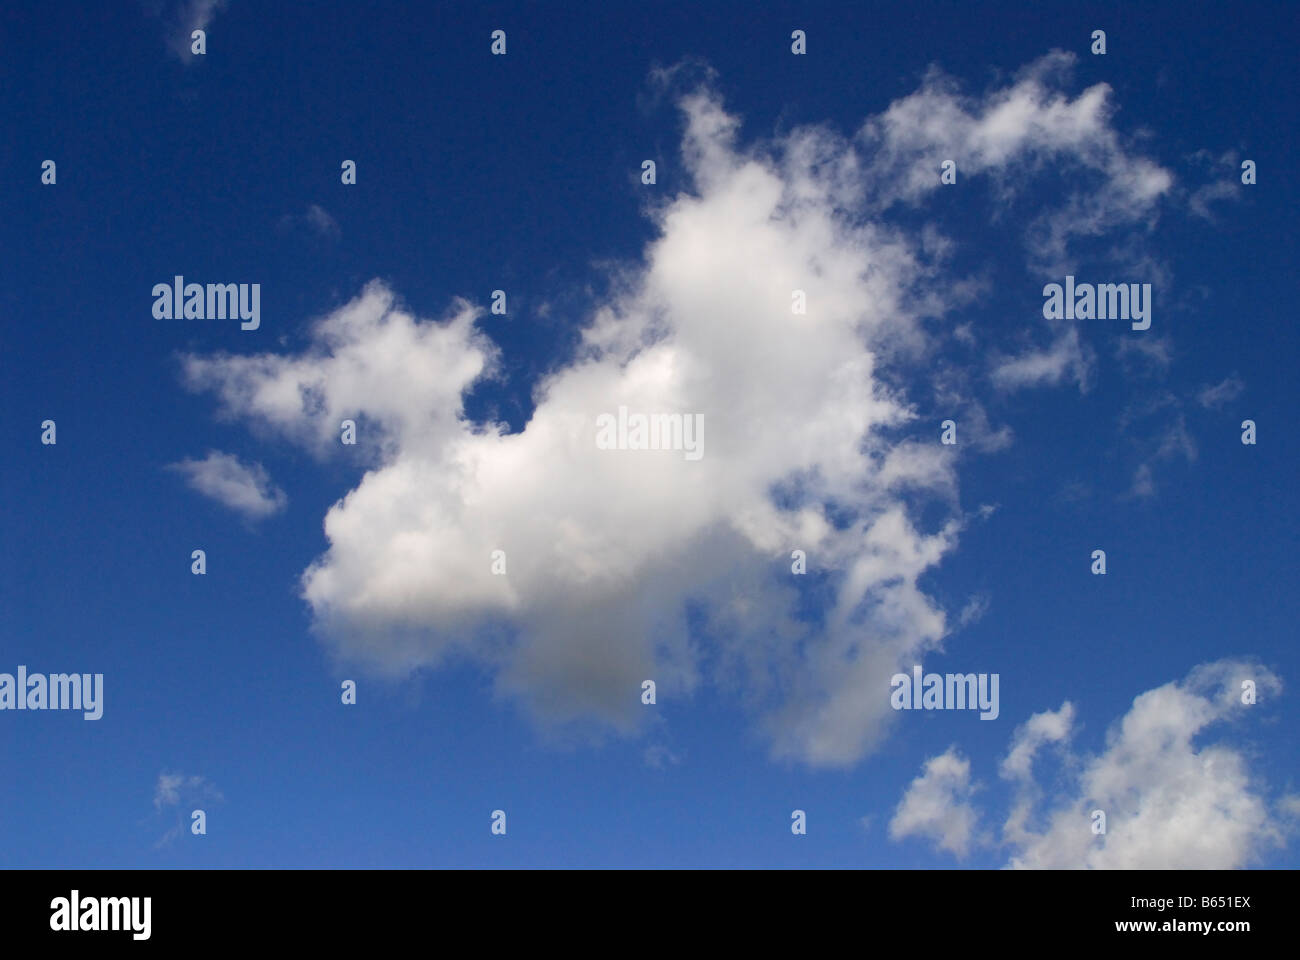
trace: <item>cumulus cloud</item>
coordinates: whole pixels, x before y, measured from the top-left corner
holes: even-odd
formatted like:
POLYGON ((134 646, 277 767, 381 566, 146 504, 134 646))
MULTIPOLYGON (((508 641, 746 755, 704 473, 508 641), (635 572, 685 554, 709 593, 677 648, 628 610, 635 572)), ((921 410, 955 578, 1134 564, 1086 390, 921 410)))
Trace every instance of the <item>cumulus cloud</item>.
POLYGON ((1224 869, 1244 867, 1265 849, 1283 841, 1283 827, 1257 779, 1251 776, 1245 751, 1224 743, 1199 746, 1193 741, 1211 726, 1229 722, 1253 708, 1241 703, 1243 681, 1253 681, 1261 700, 1278 694, 1281 683, 1271 672, 1252 664, 1226 661, 1197 667, 1183 681, 1170 683, 1138 696, 1127 714, 1109 731, 1104 752, 1080 759, 1073 794, 1056 795, 1043 813, 1041 830, 1010 823, 1006 839, 1014 846, 1011 867, 1078 867, 1138 869, 1224 869), (1088 816, 1094 808, 1106 812, 1107 833, 1094 837, 1088 816))
MULTIPOLYGON (((1240 661, 1222 661, 1196 667, 1186 678, 1142 693, 1108 732, 1102 752, 1077 754, 1069 747, 1075 732, 1076 707, 1068 701, 1058 710, 1036 714, 1015 732, 999 773, 1012 785, 1013 800, 1000 837, 1012 868, 1175 869, 1231 869, 1249 865, 1268 849, 1284 843, 1295 827, 1295 796, 1269 799, 1266 785, 1250 772, 1247 747, 1226 742, 1203 743, 1208 730, 1242 720, 1281 690, 1279 678, 1259 665, 1240 661), (1053 745, 1059 753, 1059 769, 1051 774, 1036 774, 1043 746, 1053 745), (1093 810, 1106 814, 1106 833, 1093 834, 1093 810), (1243 704, 1243 682, 1252 682, 1259 704, 1243 704)), ((962 855, 969 828, 979 814, 966 801, 969 771, 952 750, 927 762, 924 774, 909 789, 900 808, 912 810, 909 829, 898 834, 927 836, 937 847, 962 855)))
POLYGON ((930 759, 925 763, 922 775, 913 780, 905 792, 889 825, 889 836, 895 840, 916 836, 930 840, 937 849, 949 851, 960 858, 966 856, 976 840, 978 813, 970 802, 973 789, 970 779, 970 763, 952 747, 943 754, 930 759))
MULTIPOLYGON (((1103 173, 1100 190, 1146 198, 1146 165, 1125 155, 1105 120, 1105 89, 1095 88, 1072 100, 1047 89, 1065 55, 1053 55, 1005 90, 976 102, 935 78, 849 139, 817 126, 742 148, 738 122, 708 85, 681 94, 682 157, 691 187, 649 208, 658 235, 586 319, 576 353, 535 386, 533 416, 521 430, 466 419, 464 397, 498 370, 496 350, 477 328, 482 308, 457 299, 440 320, 420 318, 380 281, 313 325, 308 348, 296 354, 187 355, 183 375, 190 388, 215 393, 223 410, 328 456, 343 418, 356 419, 372 468, 324 518, 328 548, 302 576, 302 590, 320 635, 338 656, 396 676, 464 654, 491 667, 497 687, 552 724, 588 719, 625 732, 638 724, 640 681, 653 677, 662 698, 687 695, 700 685, 705 664, 756 713, 775 754, 822 765, 849 765, 875 747, 891 720, 888 677, 940 645, 950 626, 944 611, 918 584, 955 546, 965 518, 958 505, 955 451, 902 434, 920 417, 903 384, 932 337, 922 323, 968 301, 971 290, 943 272, 946 243, 932 228, 914 232, 886 223, 881 204, 921 199, 909 161, 961 147, 967 171, 995 172, 1039 157, 1082 164, 1103 173), (620 409, 704 418, 704 456, 687 461, 679 450, 599 450, 596 418, 620 409), (798 618, 800 579, 789 577, 789 556, 797 548, 826 576, 824 615, 809 623, 798 618), (938 502, 942 516, 922 529, 916 504, 938 502), (806 292, 806 314, 790 310, 795 289, 806 292), (506 575, 492 572, 495 550, 505 553, 506 575), (930 132, 917 141, 915 118, 930 132)), ((983 418, 982 447, 992 451, 1011 441, 983 418)))
POLYGON ((287 505, 287 495, 273 484, 263 466, 258 463, 244 464, 234 455, 212 450, 202 461, 189 458, 168 466, 169 469, 183 474, 193 489, 252 520, 260 519, 280 511, 287 505))

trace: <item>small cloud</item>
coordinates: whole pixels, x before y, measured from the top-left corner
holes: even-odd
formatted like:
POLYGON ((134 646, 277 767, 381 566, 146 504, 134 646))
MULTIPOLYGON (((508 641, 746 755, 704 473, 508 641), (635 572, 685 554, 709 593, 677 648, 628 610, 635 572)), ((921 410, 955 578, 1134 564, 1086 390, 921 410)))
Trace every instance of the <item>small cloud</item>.
POLYGON ((1128 497, 1142 499, 1154 496, 1156 490, 1153 479, 1152 470, 1149 464, 1144 463, 1139 465, 1135 472, 1133 483, 1129 491, 1128 497))
POLYGON ((163 21, 168 49, 185 64, 198 59, 192 52, 192 35, 195 30, 206 30, 216 14, 226 6, 226 0, 180 0, 176 2, 164 2, 157 0, 150 7, 150 13, 163 21))
POLYGON ((948 851, 963 859, 973 846, 981 843, 976 831, 978 816, 969 799, 974 791, 970 778, 970 763, 952 747, 943 754, 932 758, 925 763, 922 775, 912 781, 899 804, 889 825, 889 837, 894 840, 915 836, 931 841, 937 849, 948 851))
POLYGON ((1121 433, 1128 433, 1135 424, 1171 409, 1176 412, 1181 411, 1182 403, 1176 395, 1166 389, 1128 404, 1121 412, 1118 419, 1121 433))
POLYGON ((662 770, 669 766, 674 766, 680 764, 680 757, 665 746, 658 744, 648 746, 644 754, 644 761, 648 767, 657 770, 662 770))
POLYGON ((1075 480, 1065 483, 1057 493, 1056 498, 1059 502, 1068 503, 1075 503, 1088 499, 1091 495, 1091 488, 1086 482, 1075 480))
POLYGON ((1183 458, 1190 464, 1198 458, 1198 448, 1187 427, 1183 401, 1166 391, 1126 408, 1119 417, 1121 432, 1129 432, 1137 423, 1154 419, 1164 422, 1158 433, 1136 438, 1132 441, 1139 451, 1140 461, 1135 470, 1133 483, 1126 496, 1130 498, 1147 498, 1155 495, 1154 466, 1161 462, 1183 458))
POLYGON ((1238 186, 1230 181, 1223 181, 1206 185, 1199 188, 1191 194, 1188 204, 1192 213, 1213 223, 1214 217, 1210 207, 1211 203, 1238 196, 1238 186))
POLYGON ((1068 329, 1047 350, 1031 350, 1012 358, 999 358, 991 372, 991 378, 997 389, 1009 392, 1023 388, 1044 385, 1054 386, 1065 380, 1074 380, 1082 393, 1088 390, 1091 368, 1088 352, 1080 342, 1077 329, 1068 329))
POLYGON ((175 821, 155 843, 153 848, 158 849, 168 845, 184 834, 184 821, 194 807, 199 809, 200 805, 223 801, 224 797, 218 788, 203 776, 163 771, 156 782, 153 801, 155 809, 160 815, 171 808, 176 808, 175 821))
POLYGON ((1244 383, 1234 374, 1217 384, 1204 386, 1197 394, 1197 400, 1200 405, 1208 409, 1216 409, 1236 399, 1244 391, 1244 383))
POLYGON ((267 472, 260 463, 242 464, 236 456, 213 450, 202 460, 187 459, 177 463, 168 465, 167 469, 182 473, 194 490, 251 519, 260 519, 282 510, 287 504, 287 495, 271 482, 267 472))
POLYGON ((189 799, 218 800, 224 799, 219 790, 204 777, 200 775, 187 775, 183 773, 170 773, 165 771, 160 773, 155 787, 154 804, 156 809, 179 804, 183 798, 189 799))
POLYGON ((1170 425, 1163 435, 1156 452, 1156 459, 1170 459, 1182 454, 1189 463, 1195 461, 1198 452, 1195 443, 1187 429, 1184 417, 1180 414, 1176 421, 1170 425))
POLYGON ((340 235, 341 231, 338 223, 330 214, 317 204, 311 204, 308 208, 305 216, 308 223, 322 235, 336 237, 340 235))
POLYGON ((1168 337, 1161 337, 1137 336, 1133 337, 1122 337, 1118 340, 1117 355, 1126 366, 1139 361, 1160 372, 1167 371, 1172 364, 1172 340, 1168 337))
POLYGON ((1070 738, 1074 724, 1075 708, 1071 702, 1065 701, 1059 710, 1036 713, 1030 719, 1015 730, 1010 748, 1001 765, 1001 775, 1008 779, 1025 779, 1030 776, 1033 760, 1042 745, 1062 743, 1070 738))
POLYGON ((1217 202, 1241 198, 1239 178, 1240 166, 1237 154, 1233 151, 1228 151, 1217 157, 1202 148, 1186 158, 1188 163, 1202 173, 1206 179, 1212 177, 1217 178, 1203 184, 1187 195, 1187 205, 1190 213, 1211 223, 1217 222, 1210 205, 1217 202))
POLYGON ((1008 448, 1013 443, 1013 432, 1008 424, 994 429, 984 408, 979 402, 971 401, 962 412, 960 421, 964 429, 963 442, 966 446, 981 452, 997 452, 1008 448))
POLYGON ((310 231, 318 236, 329 239, 338 239, 341 235, 341 227, 332 215, 318 204, 310 204, 302 215, 285 214, 276 222, 277 229, 282 235, 300 231, 310 231))
POLYGON ((960 626, 965 627, 977 622, 983 617, 990 607, 989 597, 985 594, 976 594, 970 598, 959 613, 958 618, 960 626))

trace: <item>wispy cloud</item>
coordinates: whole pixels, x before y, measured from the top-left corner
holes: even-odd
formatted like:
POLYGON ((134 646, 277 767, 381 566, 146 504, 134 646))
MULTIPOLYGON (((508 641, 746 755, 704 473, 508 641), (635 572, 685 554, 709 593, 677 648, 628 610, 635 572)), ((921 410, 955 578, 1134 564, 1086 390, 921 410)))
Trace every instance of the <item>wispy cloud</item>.
POLYGON ((1180 411, 1158 436, 1140 442, 1149 452, 1136 469, 1129 496, 1136 498, 1149 498, 1156 493, 1153 469, 1156 463, 1181 457, 1190 464, 1197 459, 1198 451, 1196 444, 1187 428, 1185 415, 1180 411))
POLYGON ((958 615, 958 621, 961 627, 969 626, 979 621, 987 613, 991 604, 988 595, 983 593, 971 596, 958 615))
POLYGON ((337 222, 330 214, 317 204, 310 204, 305 216, 308 222, 320 234, 330 236, 338 236, 341 231, 337 222))
POLYGON ((154 791, 153 803, 156 814, 175 821, 154 844, 155 849, 168 845, 184 834, 187 818, 192 809, 204 805, 223 801, 224 797, 219 789, 204 776, 164 771, 159 774, 154 791), (174 807, 174 818, 171 812, 174 807))
POLYGON ((219 790, 202 775, 188 775, 178 772, 164 772, 160 773, 155 786, 153 802, 156 809, 160 810, 165 807, 179 805, 183 799, 223 799, 219 790))
POLYGON ((1173 356, 1172 339, 1167 336, 1154 336, 1145 334, 1137 336, 1122 336, 1117 339, 1117 355, 1127 369, 1132 370, 1140 364, 1145 366, 1148 373, 1161 374, 1167 372, 1172 364, 1173 356))
POLYGON ((1119 425, 1122 434, 1129 434, 1129 443, 1136 452, 1138 461, 1130 488, 1124 496, 1128 498, 1150 498, 1158 491, 1155 482, 1155 468, 1158 463, 1180 459, 1190 464, 1198 458, 1198 447, 1187 425, 1187 400, 1167 389, 1160 389, 1137 401, 1130 403, 1120 412, 1119 425), (1135 430, 1140 423, 1146 425, 1135 430))
POLYGON ((666 746, 661 744, 653 744, 644 750, 644 763, 652 769, 661 770, 665 769, 669 766, 674 766, 680 763, 680 757, 666 746))
POLYGON ((341 228, 336 219, 326 210, 318 204, 310 204, 301 215, 286 214, 278 220, 277 227, 282 233, 296 230, 309 231, 320 237, 334 240, 341 237, 341 228))
POLYGON ((163 22, 167 47, 171 53, 185 64, 200 59, 192 53, 192 35, 195 30, 206 30, 218 12, 226 7, 227 0, 154 0, 147 5, 153 15, 163 22))
POLYGON ((1244 382, 1234 373, 1217 384, 1203 386, 1197 395, 1197 400, 1200 405, 1208 409, 1217 409, 1234 400, 1244 391, 1244 382))
POLYGON ((1240 162, 1236 153, 1229 151, 1215 159, 1208 151, 1200 150, 1188 158, 1192 164, 1219 178, 1204 184, 1191 191, 1187 198, 1187 205, 1191 214, 1212 223, 1217 222, 1211 204, 1242 198, 1242 191, 1240 162))
POLYGON ((252 520, 261 519, 282 510, 287 505, 287 497, 283 491, 272 483, 267 472, 260 463, 243 464, 236 456, 213 450, 202 460, 188 459, 168 465, 167 469, 182 473, 193 489, 252 520))
POLYGON ((1082 393, 1089 388, 1092 363, 1090 353, 1082 344, 1077 329, 1069 328, 1057 336, 1053 344, 1046 349, 1029 350, 1015 357, 997 359, 991 373, 992 382, 1000 389, 1008 391, 1035 386, 1056 385, 1067 379, 1077 384, 1082 393))

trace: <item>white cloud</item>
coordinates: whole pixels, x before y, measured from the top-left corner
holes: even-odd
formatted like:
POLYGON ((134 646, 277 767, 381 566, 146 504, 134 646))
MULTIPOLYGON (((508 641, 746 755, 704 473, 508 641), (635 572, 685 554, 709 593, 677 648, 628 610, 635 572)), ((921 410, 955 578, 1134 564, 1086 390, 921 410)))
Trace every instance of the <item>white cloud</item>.
POLYGON ((204 777, 200 775, 189 775, 178 772, 170 773, 165 771, 159 774, 154 793, 154 807, 159 810, 165 807, 179 805, 183 800, 187 802, 194 801, 219 800, 223 799, 219 790, 204 777))
POLYGON ((221 791, 204 776, 162 771, 159 775, 155 788, 153 802, 156 813, 171 821, 171 826, 152 844, 155 850, 169 845, 184 834, 192 809, 224 800, 221 791), (169 812, 169 808, 176 808, 173 815, 169 812))
POLYGON ((1212 223, 1217 222, 1211 205, 1218 201, 1235 200, 1242 198, 1241 171, 1239 158, 1233 150, 1216 157, 1207 150, 1198 150, 1186 159, 1204 175, 1219 178, 1203 184, 1186 196, 1189 213, 1212 223))
POLYGON ((1056 385, 1068 377, 1079 385, 1081 392, 1088 389, 1091 365, 1090 359, 1081 344, 1077 328, 1069 328, 1058 336, 1052 346, 1045 350, 1030 350, 1016 357, 999 359, 991 373, 992 382, 1000 389, 1009 390, 1042 385, 1056 385))
POLYGON ((251 519, 259 519, 281 511, 287 503, 286 494, 271 482, 265 469, 260 463, 243 464, 236 456, 213 450, 202 460, 186 459, 167 467, 184 475, 192 489, 251 519))
POLYGON ((153 14, 162 19, 165 26, 167 47, 170 51, 183 62, 189 63, 197 59, 192 52, 192 33, 196 30, 207 30, 217 12, 225 8, 227 0, 156 0, 151 5, 153 14))
POLYGON ((336 240, 341 236, 342 231, 337 221, 327 210, 316 204, 310 204, 301 215, 286 214, 279 218, 276 225, 278 231, 284 234, 310 232, 321 238, 336 240))
MULTIPOLYGON (((337 655, 395 676, 438 663, 454 651, 478 659, 495 673, 497 687, 552 723, 592 717, 622 731, 638 725, 640 680, 655 677, 662 697, 690 694, 705 663, 757 713, 775 754, 824 765, 851 764, 875 746, 891 721, 888 677, 939 645, 948 629, 944 613, 917 583, 953 549, 962 526, 953 454, 936 444, 894 439, 920 416, 885 364, 901 375, 922 373, 928 335, 920 323, 968 301, 973 288, 940 273, 945 241, 930 228, 915 235, 863 215, 904 174, 894 168, 911 155, 950 148, 954 134, 990 174, 1040 155, 1095 167, 1106 175, 1104 189, 1128 189, 1127 160, 1103 119, 1104 90, 1096 88, 1071 101, 1046 88, 1059 54, 982 103, 957 97, 933 79, 850 142, 824 128, 806 128, 744 150, 738 144, 739 122, 706 86, 681 97, 683 159, 693 186, 650 209, 659 235, 587 320, 577 354, 535 387, 536 408, 521 432, 464 419, 463 395, 497 370, 495 347, 475 328, 482 309, 457 300, 441 323, 418 318, 379 281, 314 325, 309 348, 295 355, 187 356, 185 382, 218 395, 223 409, 325 454, 337 448, 340 419, 356 418, 373 467, 324 518, 328 550, 305 572, 301 586, 319 632, 337 655), (691 463, 678 452, 597 450, 595 419, 624 405, 633 411, 701 414, 705 424, 705 456, 691 463), (796 622, 798 581, 788 575, 790 550, 798 548, 831 578, 825 623, 796 622), (913 517, 918 494, 945 507, 947 517, 923 531, 913 517), (700 610, 713 650, 687 630, 686 603, 700 610), (938 140, 915 143, 907 119, 919 115, 938 140), (508 575, 493 576, 488 556, 506 550, 508 575), (791 314, 791 292, 807 291, 807 315, 791 314)), ((967 397, 956 397, 989 451, 1011 442, 967 397)))
POLYGON ((1262 784, 1250 774, 1244 750, 1222 743, 1197 746, 1193 741, 1210 727, 1243 716, 1256 707, 1241 704, 1241 681, 1254 680, 1261 700, 1280 693, 1280 681, 1265 669, 1246 663, 1225 661, 1198 667, 1182 682, 1169 683, 1136 697, 1129 712, 1108 732, 1106 749, 1099 755, 1080 758, 1072 790, 1058 792, 1040 814, 1041 830, 1010 821, 1004 835, 1014 851, 1009 865, 1020 868, 1231 869, 1246 866, 1263 850, 1284 840, 1283 825, 1265 798, 1262 784), (1108 831, 1099 837, 1091 834, 1091 810, 1105 811, 1108 831))
POLYGON ((985 594, 977 594, 970 597, 959 613, 958 620, 959 624, 964 627, 976 623, 983 617, 990 607, 990 598, 985 594))
POLYGON ((308 207, 305 217, 308 223, 319 233, 326 236, 337 237, 341 232, 339 225, 333 217, 319 205, 312 204, 308 207))
POLYGON ((1142 499, 1153 497, 1156 492, 1152 468, 1149 463, 1142 463, 1135 469, 1133 481, 1128 492, 1129 497, 1142 499))
POLYGON ((1201 186, 1190 195, 1188 202, 1191 212, 1196 215, 1211 222, 1215 221, 1211 208, 1211 204, 1218 201, 1239 197, 1239 184, 1229 181, 1221 181, 1201 186))
MULTIPOLYGON (((1069 247, 1075 237, 1096 237, 1118 228, 1155 222, 1159 202, 1173 187, 1173 175, 1149 159, 1131 153, 1111 124, 1111 87, 1101 82, 1071 98, 1057 87, 1069 77, 1077 58, 1072 54, 1056 50, 1024 68, 1010 86, 979 97, 964 95, 955 81, 933 68, 918 91, 892 103, 884 114, 865 123, 859 138, 875 151, 869 168, 876 206, 884 207, 897 202, 915 203, 943 188, 938 174, 945 160, 957 162, 959 182, 971 177, 989 177, 1008 203, 1032 180, 1048 172, 1067 175, 1074 186, 1060 205, 1047 208, 1037 217, 1026 236, 1030 261, 1039 272, 1059 278, 1074 270, 1069 247)), ((1075 324, 1053 324, 1051 345, 1031 349, 1014 358, 1000 358, 991 373, 994 384, 1002 390, 1057 384, 1068 379, 1087 391, 1091 366, 1090 350, 1082 344, 1075 324)), ((1127 251, 1123 262, 1131 264, 1135 253, 1127 251)))
POLYGON ((1127 367, 1132 366, 1135 360, 1141 360, 1150 370, 1161 373, 1166 372, 1172 364, 1173 356, 1172 340, 1168 337, 1159 337, 1147 335, 1121 336, 1117 341, 1117 355, 1127 367))
POLYGON ((1186 427, 1185 418, 1181 413, 1176 420, 1170 425, 1161 438, 1155 454, 1158 459, 1174 458, 1181 453, 1189 463, 1197 458, 1197 450, 1196 445, 1186 427))
POLYGON ((973 844, 979 842, 977 835, 978 814, 969 801, 974 789, 970 781, 970 763, 953 748, 926 762, 922 775, 912 781, 899 804, 889 825, 889 836, 895 840, 916 836, 930 840, 937 849, 949 851, 960 858, 968 854, 973 844))
POLYGON ((1097 183, 1096 189, 1081 187, 1070 193, 1064 205, 1044 212, 1030 234, 1031 256, 1046 273, 1065 273, 1068 243, 1074 236, 1096 236, 1122 224, 1151 220, 1158 200, 1174 185, 1172 175, 1148 159, 1130 155, 1111 123, 1110 86, 1100 82, 1071 99, 1057 88, 1069 75, 1077 59, 1074 54, 1056 50, 1025 67, 1010 86, 980 98, 962 95, 957 83, 933 68, 918 91, 891 104, 883 115, 865 124, 860 137, 875 148, 873 186, 881 203, 915 200, 941 187, 939 172, 944 160, 955 160, 959 178, 993 174, 1007 196, 1045 168, 1068 168, 1088 173, 1097 183))
POLYGON ((1204 386, 1197 395, 1197 400, 1201 406, 1210 409, 1217 409, 1234 400, 1244 391, 1244 384, 1237 375, 1233 374, 1217 384, 1204 386))
MULTIPOLYGON (((1266 786, 1250 771, 1247 748, 1225 742, 1201 743, 1210 728, 1244 720, 1281 691, 1280 681, 1268 670, 1248 662, 1224 661, 1198 666, 1182 681, 1169 683, 1135 697, 1130 710, 1107 732, 1105 748, 1098 754, 1075 754, 1069 745, 1075 731, 1075 707, 1067 701, 1059 710, 1037 714, 1016 730, 1000 771, 1015 793, 1001 836, 1013 868, 1176 869, 1230 869, 1248 866, 1269 849, 1284 843, 1296 827, 1297 799, 1291 794, 1269 801, 1266 786), (1034 772, 1042 746, 1054 743, 1061 756, 1060 770, 1042 776, 1034 772), (1259 703, 1242 704, 1242 682, 1253 680, 1259 703), (1106 813, 1106 833, 1092 831, 1094 809, 1106 813)), ((909 788, 899 809, 909 809, 911 828, 898 834, 927 836, 940 848, 962 855, 979 812, 968 805, 969 770, 952 749, 926 764, 926 773, 909 788)))
POLYGON ((1139 464, 1135 471, 1133 483, 1128 496, 1140 498, 1155 496, 1156 488, 1153 475, 1153 465, 1160 461, 1175 459, 1180 455, 1189 463, 1194 462, 1199 454, 1194 440, 1187 428, 1184 414, 1179 412, 1157 438, 1146 441, 1142 444, 1152 450, 1145 461, 1139 464))
POLYGON ((1127 496, 1135 498, 1153 497, 1156 492, 1154 469, 1158 463, 1183 458, 1189 465, 1198 458, 1198 447, 1187 426, 1184 400, 1168 390, 1160 390, 1126 406, 1118 417, 1121 433, 1132 434, 1136 425, 1144 423, 1148 426, 1129 441, 1137 451, 1139 458, 1127 496))
POLYGON ((159 779, 155 789, 154 802, 155 809, 167 805, 173 805, 179 801, 179 788, 185 781, 185 776, 181 774, 169 774, 165 772, 159 775, 159 779))
POLYGON ((1027 722, 1019 727, 1013 735, 1012 745, 1001 766, 1002 776, 1012 778, 1023 778, 1029 774, 1034 756, 1043 744, 1063 742, 1070 736, 1074 715, 1074 706, 1067 701, 1057 712, 1047 711, 1033 715, 1027 722))
POLYGON ((681 761, 680 757, 665 745, 659 744, 652 744, 646 748, 643 755, 645 764, 652 769, 662 770, 668 767, 678 765, 681 761))

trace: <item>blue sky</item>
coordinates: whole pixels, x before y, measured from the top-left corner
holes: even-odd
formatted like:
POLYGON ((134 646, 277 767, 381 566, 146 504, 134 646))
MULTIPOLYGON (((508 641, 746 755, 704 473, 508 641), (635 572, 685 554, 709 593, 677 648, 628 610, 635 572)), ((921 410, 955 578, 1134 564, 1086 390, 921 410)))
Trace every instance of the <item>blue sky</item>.
POLYGON ((1300 799, 1294 430, 1295 15, 1285 4, 1016 5, 662 4, 315 5, 268 11, 229 4, 11 6, 2 13, 4 314, 0 671, 104 673, 104 714, 0 711, 0 864, 19 867, 456 866, 1294 866, 1300 799), (596 417, 635 405, 703 415, 705 454, 594 449, 596 417), (916 662, 928 671, 999 674, 1000 713, 891 710, 889 676, 916 662), (1117 319, 1045 320, 1042 288, 1070 274, 1094 283, 1152 283, 1151 329, 1117 319), (224 319, 155 319, 151 289, 179 274, 196 283, 260 283, 260 328, 224 319), (208 35, 203 57, 177 39, 201 21, 208 35), (1256 705, 1233 701, 1242 677, 1258 683, 1256 705), (358 419, 361 443, 339 443, 342 417, 358 419), (1110 828, 1093 836, 1087 814, 1100 804, 1110 828), (203 808, 208 834, 189 833, 189 810, 203 808), (225 464, 224 495, 199 490, 225 464), (509 555, 506 577, 488 570, 498 546, 509 555), (507 31, 507 55, 490 54, 492 30, 507 31), (641 679, 656 679, 657 703, 640 703, 641 679), (808 574, 791 573, 791 550, 808 552, 808 574), (507 812, 507 835, 489 833, 492 810, 507 812), (344 678, 358 682, 357 704, 339 702, 344 678), (791 313, 794 288, 807 290, 807 315, 791 313), (207 574, 190 573, 193 549, 206 550, 207 574))

